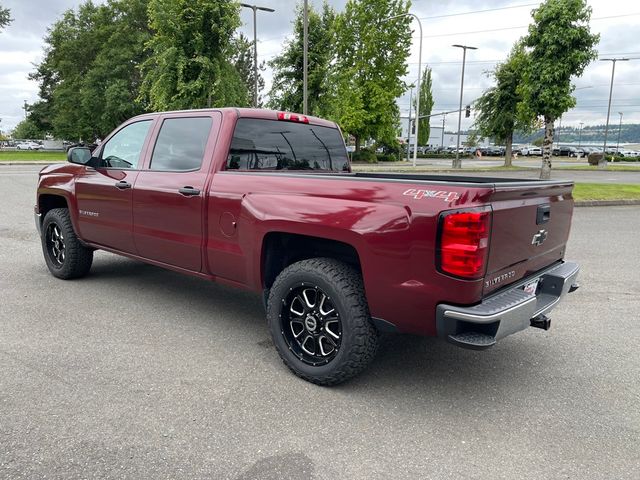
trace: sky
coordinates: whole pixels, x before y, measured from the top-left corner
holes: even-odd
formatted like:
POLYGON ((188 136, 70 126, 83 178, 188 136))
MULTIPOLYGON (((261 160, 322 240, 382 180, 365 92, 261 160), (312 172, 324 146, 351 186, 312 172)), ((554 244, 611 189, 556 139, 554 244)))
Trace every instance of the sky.
MULTIPOLYGON (((428 64, 433 72, 434 113, 458 108, 462 61, 462 51, 451 44, 462 44, 477 47, 476 51, 468 51, 465 71, 463 104, 469 104, 493 84, 485 73, 505 59, 515 41, 526 33, 532 11, 541 2, 533 0, 414 0, 410 10, 422 20, 422 65, 428 64)), ((37 84, 27 78, 43 55, 43 39, 49 26, 67 9, 77 7, 81 0, 0 0, 0 5, 11 10, 14 22, 0 34, 0 130, 8 131, 24 118, 23 101, 31 103, 37 100, 37 84)), ((601 58, 618 57, 638 58, 627 62, 618 62, 616 67, 610 123, 617 123, 621 111, 624 123, 640 123, 640 4, 630 0, 589 0, 593 9, 592 32, 601 34, 598 50, 601 58)), ((562 125, 578 126, 580 122, 589 125, 604 124, 606 117, 612 66, 610 61, 594 61, 581 77, 575 79, 577 106, 562 117, 562 125)), ((258 12, 258 61, 271 59, 281 51, 284 42, 291 34, 296 0, 261 0, 258 4, 276 9, 276 13, 258 12)), ((418 56, 420 36, 417 22, 413 21, 413 41, 409 61, 409 73, 405 80, 410 84, 418 78, 418 56)), ((254 36, 251 10, 242 9, 242 31, 250 37, 254 36)), ((397 101, 402 115, 406 115, 409 107, 409 91, 397 101)), ((340 12, 347 0, 328 0, 340 12)), ((266 91, 271 86, 271 70, 265 71, 266 91)), ((447 118, 447 130, 455 130, 453 115, 447 118)), ((473 118, 463 119, 462 129, 470 128, 473 118)), ((319 9, 323 0, 309 0, 310 4, 319 9)))

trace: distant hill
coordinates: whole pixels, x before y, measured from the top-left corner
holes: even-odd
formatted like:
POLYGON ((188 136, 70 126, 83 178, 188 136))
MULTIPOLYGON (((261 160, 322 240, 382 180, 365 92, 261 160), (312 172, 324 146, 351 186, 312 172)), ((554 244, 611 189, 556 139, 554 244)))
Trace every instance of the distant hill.
MULTIPOLYGON (((580 134, 579 128, 563 126, 561 129, 556 129, 554 141, 559 137, 560 142, 573 143, 577 143, 580 141, 583 143, 600 143, 604 142, 605 125, 585 126, 580 134)), ((620 130, 620 143, 640 143, 640 124, 623 124, 620 130)), ((539 138, 544 137, 544 129, 541 129, 530 135, 524 135, 517 133, 514 136, 514 143, 530 143, 539 138)), ((618 123, 611 123, 609 127, 607 144, 615 144, 618 139, 618 123)))

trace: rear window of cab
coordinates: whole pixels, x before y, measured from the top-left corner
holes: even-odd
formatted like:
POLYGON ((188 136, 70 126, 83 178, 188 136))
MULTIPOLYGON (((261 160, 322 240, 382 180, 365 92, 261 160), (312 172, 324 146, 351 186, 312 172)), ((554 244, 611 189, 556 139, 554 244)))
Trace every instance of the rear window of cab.
POLYGON ((347 171, 349 167, 346 149, 340 131, 336 128, 293 122, 274 120, 241 118, 237 121, 226 165, 227 170, 253 171, 258 170, 309 170, 332 171, 347 171))

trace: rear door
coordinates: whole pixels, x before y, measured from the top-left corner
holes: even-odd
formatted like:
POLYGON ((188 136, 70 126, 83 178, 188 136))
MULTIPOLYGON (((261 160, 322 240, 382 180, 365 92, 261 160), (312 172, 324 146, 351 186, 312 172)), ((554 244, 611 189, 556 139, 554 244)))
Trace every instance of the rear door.
POLYGON ((148 164, 138 175, 133 191, 133 209, 134 239, 137 250, 142 257, 189 270, 199 272, 202 266, 203 226, 203 212, 206 188, 215 142, 221 119, 220 112, 200 112, 184 113, 161 116, 148 164))
POLYGON ((573 186, 572 182, 554 184, 533 182, 531 185, 506 185, 496 184, 496 189, 491 199, 493 210, 492 229, 489 256, 484 288, 484 294, 489 293, 535 272, 563 258, 569 234, 574 201, 571 193, 573 186))

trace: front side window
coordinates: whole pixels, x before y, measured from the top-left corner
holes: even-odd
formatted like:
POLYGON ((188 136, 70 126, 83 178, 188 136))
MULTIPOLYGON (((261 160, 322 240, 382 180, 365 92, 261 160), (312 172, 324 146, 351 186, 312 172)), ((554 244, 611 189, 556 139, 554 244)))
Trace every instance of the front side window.
POLYGON ((239 118, 236 125, 227 161, 227 170, 319 170, 340 171, 348 169, 348 158, 342 137, 338 129, 334 128, 287 121, 239 118))
POLYGON ((153 151, 150 167, 152 170, 169 171, 186 171, 199 169, 202 163, 207 142, 212 124, 212 119, 208 117, 186 117, 168 119, 164 120, 153 151))
POLYGON ((139 164, 142 150, 147 134, 153 120, 145 120, 128 125, 119 131, 112 137, 108 141, 103 147, 101 156, 102 162, 102 166, 107 167, 126 169, 137 169, 139 164))

